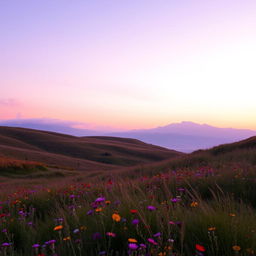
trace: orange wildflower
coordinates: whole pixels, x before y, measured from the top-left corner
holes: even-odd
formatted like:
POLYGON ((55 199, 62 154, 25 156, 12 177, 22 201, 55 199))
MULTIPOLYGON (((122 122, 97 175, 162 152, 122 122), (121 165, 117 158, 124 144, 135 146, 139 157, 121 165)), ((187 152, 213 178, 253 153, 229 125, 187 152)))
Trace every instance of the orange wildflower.
POLYGON ((54 231, 58 231, 63 229, 63 226, 61 225, 57 225, 59 226, 54 227, 54 231))
POLYGON ((240 251, 241 249, 241 247, 237 245, 233 245, 235 246, 232 246, 232 249, 235 251, 240 251))
POLYGON ((189 205, 192 207, 197 207, 198 206, 198 202, 194 201, 189 205))
POLYGON ((133 238, 129 238, 128 241, 128 242, 133 243, 137 243, 137 240, 133 238))
POLYGON ((112 219, 117 222, 120 222, 121 218, 119 214, 115 213, 112 215, 112 219))

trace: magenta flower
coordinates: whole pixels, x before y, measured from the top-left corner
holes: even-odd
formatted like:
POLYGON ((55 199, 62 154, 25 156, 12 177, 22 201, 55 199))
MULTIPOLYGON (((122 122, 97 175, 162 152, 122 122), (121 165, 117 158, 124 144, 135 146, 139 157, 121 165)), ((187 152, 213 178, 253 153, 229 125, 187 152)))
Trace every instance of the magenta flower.
POLYGON ((154 239, 150 238, 149 237, 148 242, 154 245, 157 245, 157 243, 154 239))
POLYGON ((129 243, 128 247, 130 248, 128 249, 134 250, 138 249, 138 245, 134 243, 129 243))
POLYGON ((116 234, 112 232, 107 232, 106 235, 112 237, 116 237, 116 234))
POLYGON ((147 206, 147 209, 150 211, 155 211, 156 209, 156 207, 151 205, 147 206))
POLYGON ((5 242, 6 243, 2 243, 2 247, 8 247, 12 244, 11 243, 5 242))

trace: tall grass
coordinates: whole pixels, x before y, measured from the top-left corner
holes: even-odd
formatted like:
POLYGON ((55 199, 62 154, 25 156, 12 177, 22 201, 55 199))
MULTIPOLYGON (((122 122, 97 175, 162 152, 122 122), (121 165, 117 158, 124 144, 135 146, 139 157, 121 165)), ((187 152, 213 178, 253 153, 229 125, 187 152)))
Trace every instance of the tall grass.
POLYGON ((26 189, 21 189, 2 198, 0 213, 0 223, 1 231, 0 236, 1 246, 0 255, 26 256, 31 255, 59 255, 63 256, 80 255, 205 255, 213 256, 220 255, 226 256, 233 255, 255 255, 256 247, 256 201, 255 180, 256 176, 254 168, 244 169, 232 166, 223 171, 216 170, 208 167, 194 168, 184 168, 179 170, 160 173, 151 177, 145 175, 133 179, 116 176, 113 180, 98 181, 94 180, 93 184, 77 183, 59 187, 49 187, 45 186, 26 189))

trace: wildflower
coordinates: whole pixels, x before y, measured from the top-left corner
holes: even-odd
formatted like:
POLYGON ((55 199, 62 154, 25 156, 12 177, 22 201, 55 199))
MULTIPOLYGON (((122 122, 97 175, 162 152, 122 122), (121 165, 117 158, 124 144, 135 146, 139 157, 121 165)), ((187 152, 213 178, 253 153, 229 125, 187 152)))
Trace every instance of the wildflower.
POLYGON ((176 203, 176 202, 180 202, 182 200, 179 198, 173 198, 172 197, 171 202, 176 203))
POLYGON ((140 219, 133 219, 132 221, 132 225, 138 225, 140 221, 138 220, 140 219))
POLYGON ((108 201, 105 201, 106 206, 107 205, 111 204, 111 201, 107 200, 108 201))
POLYGON ((157 243, 154 239, 150 238, 149 237, 148 242, 154 245, 157 245, 157 243))
POLYGON ((95 201, 96 203, 100 203, 105 201, 105 198, 103 197, 98 197, 95 201))
POLYGON ((134 250, 138 249, 138 245, 135 243, 129 243, 128 247, 130 248, 128 249, 134 250))
POLYGON ((150 211, 155 211, 156 209, 156 207, 151 205, 147 206, 147 209, 150 211))
POLYGON ((112 215, 112 219, 117 222, 120 222, 121 218, 119 214, 115 213, 112 215))
POLYGON ((229 216, 233 217, 237 216, 233 213, 230 213, 229 216))
POLYGON ((112 232, 107 232, 106 235, 112 237, 116 237, 116 234, 112 232))
POLYGON ((138 212, 136 209, 132 209, 131 208, 130 213, 135 214, 138 212))
POLYGON ((54 245, 56 242, 56 240, 50 240, 44 243, 47 245, 54 245))
POLYGON ((237 245, 233 245, 235 246, 232 246, 232 249, 235 251, 240 251, 241 249, 241 247, 237 245))
POLYGON ((97 213, 102 211, 104 209, 100 208, 96 208, 95 211, 96 213, 97 211, 97 213))
POLYGON ((133 243, 137 243, 137 240, 133 238, 129 238, 128 241, 128 242, 133 243))
POLYGON ((205 252, 205 250, 204 246, 197 244, 196 243, 196 247, 195 245, 197 251, 201 252, 205 252))
POLYGON ((33 243, 32 248, 39 248, 40 246, 40 244, 34 244, 33 243))
POLYGON ((189 205, 192 207, 197 207, 198 206, 198 202, 194 201, 189 205))
POLYGON ((93 214, 93 210, 89 210, 87 213, 87 215, 92 215, 93 214))
POLYGON ((57 225, 59 226, 54 227, 54 231, 58 231, 63 229, 63 226, 61 225, 57 225))
POLYGON ((80 230, 78 229, 74 229, 73 232, 75 234, 79 233, 80 230))
POLYGON ((144 248, 148 247, 144 244, 140 244, 140 248, 146 249, 144 248))
POLYGON ((153 235, 155 237, 160 237, 161 235, 161 233, 159 232, 153 235))
POLYGON ((209 226, 208 231, 215 231, 216 229, 216 227, 210 227, 209 226))
POLYGON ((2 247, 8 247, 12 244, 11 243, 5 242, 3 244, 2 242, 2 247))
POLYGON ((71 240, 71 237, 69 236, 65 237, 64 236, 63 241, 65 241, 71 240))

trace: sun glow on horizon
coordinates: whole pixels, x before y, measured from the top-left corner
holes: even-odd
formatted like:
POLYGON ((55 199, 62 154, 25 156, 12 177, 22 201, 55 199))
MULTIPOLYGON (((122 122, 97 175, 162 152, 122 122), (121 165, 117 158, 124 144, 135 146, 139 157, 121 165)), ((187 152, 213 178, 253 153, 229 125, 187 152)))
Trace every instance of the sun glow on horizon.
POLYGON ((197 123, 205 123, 219 127, 247 128, 256 130, 256 78, 254 69, 256 56, 256 18, 255 14, 256 2, 249 0, 202 2, 177 2, 163 1, 162 5, 146 1, 121 3, 113 0, 108 3, 87 3, 80 1, 72 4, 65 0, 60 4, 47 0, 43 4, 30 1, 30 8, 16 1, 16 5, 6 2, 2 4, 0 23, 3 39, 0 43, 2 55, 0 65, 1 84, 0 107, 0 119, 10 119, 18 117, 29 118, 54 118, 86 123, 97 126, 121 129, 130 129, 151 128, 185 120, 190 120, 197 123), (53 13, 54 8, 59 10, 53 13))

